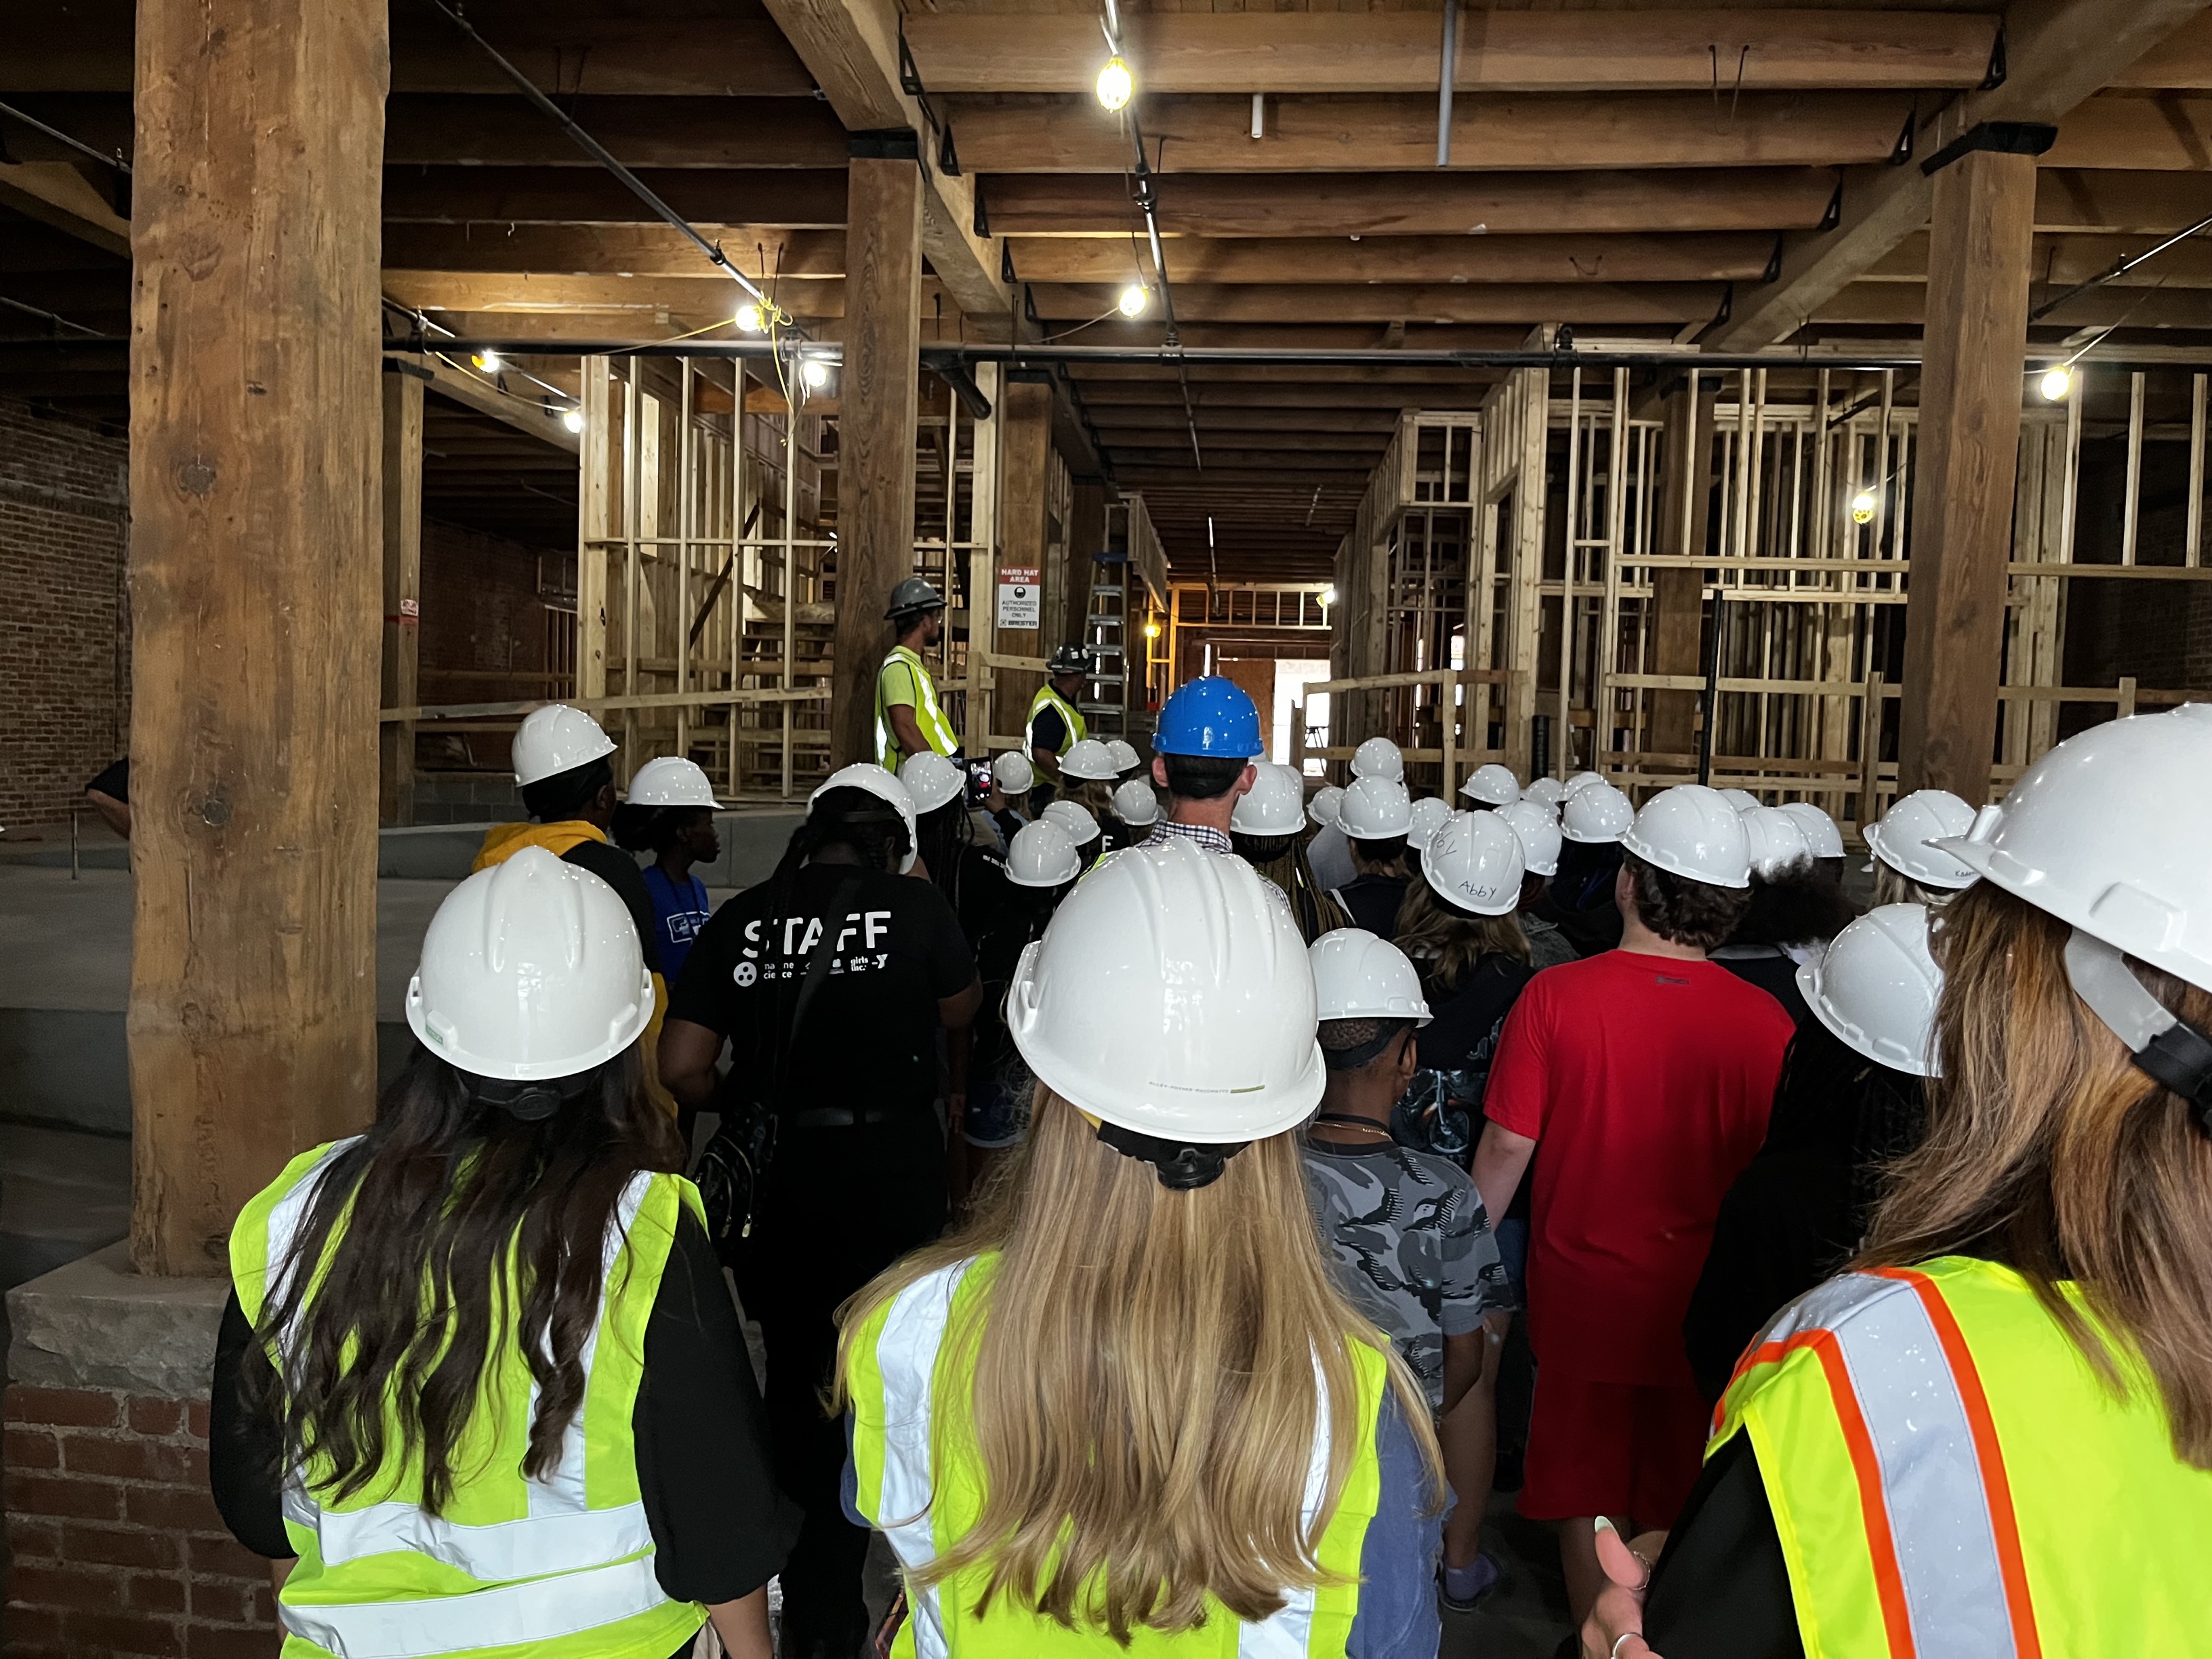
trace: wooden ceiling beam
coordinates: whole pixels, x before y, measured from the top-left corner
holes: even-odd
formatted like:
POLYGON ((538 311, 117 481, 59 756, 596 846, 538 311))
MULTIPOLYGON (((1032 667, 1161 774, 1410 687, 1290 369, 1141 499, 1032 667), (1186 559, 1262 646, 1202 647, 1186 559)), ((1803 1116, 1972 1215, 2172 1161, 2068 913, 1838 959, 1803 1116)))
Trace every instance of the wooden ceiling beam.
MULTIPOLYGON (((671 227, 658 222, 630 225, 539 223, 514 225, 388 223, 384 233, 384 261, 392 268, 425 270, 562 274, 623 273, 636 276, 688 277, 710 270, 697 247, 671 227)), ((845 240, 842 230, 793 230, 777 227, 737 223, 698 225, 696 228, 756 280, 835 278, 844 275, 845 240)))
POLYGON ((2038 171, 2035 229, 2039 232, 2081 231, 2106 234, 2171 234, 2202 220, 2208 210, 2204 180, 2170 172, 2141 171, 2130 172, 2045 168, 2038 171))
MULTIPOLYGON (((1252 239, 1176 238, 1165 242, 1169 276, 1175 283, 1530 283, 1747 281, 1764 277, 1777 243, 1771 234, 1746 232, 1682 235, 1485 236, 1252 239)), ((1151 271, 1149 257, 1133 255, 1127 242, 1090 238, 1010 238, 1010 258, 1018 278, 1032 283, 1126 283, 1151 271)))
MULTIPOLYGON (((2135 0, 2118 8, 2108 0, 2014 0, 2006 16, 2006 79, 1990 89, 1969 91, 1944 106, 1917 136, 1916 155, 1929 158, 1979 125, 1990 122, 2057 122, 2203 9, 2207 0, 2135 0)), ((1731 315, 1699 337, 1710 346, 1724 350, 1757 349, 1790 337, 1835 295, 1929 218, 1933 182, 1917 164, 1902 167, 1849 169, 1844 175, 1839 222, 1832 229, 1801 232, 1789 239, 1778 280, 1756 289, 1738 289, 1731 315)))
MULTIPOLYGON (((716 273, 690 276, 490 273, 387 269, 382 273, 386 293, 403 305, 427 310, 532 313, 556 313, 731 317, 748 296, 728 276, 716 273)), ((781 292, 781 302, 802 321, 840 318, 844 314, 844 283, 839 279, 788 284, 781 292)), ((927 307, 935 285, 925 282, 924 307, 927 307)))
MULTIPOLYGON (((658 221, 617 179, 602 172, 564 167, 405 167, 386 171, 381 211, 386 221, 505 227, 528 222, 634 224, 658 221)), ((650 169, 639 175, 682 216, 693 222, 740 222, 794 228, 842 228, 845 215, 845 170, 841 167, 819 169, 780 168, 750 170, 650 169)))
MULTIPOLYGON (((1219 407, 1206 400, 1196 405, 1195 418, 1201 433, 1218 428, 1245 432, 1327 432, 1389 435, 1396 429, 1397 415, 1391 410, 1328 408, 1219 407)), ((1186 419, 1182 407, 1163 404, 1157 406, 1120 404, 1092 410, 1093 424, 1113 442, 1115 434, 1182 429, 1186 419)))
POLYGON ((2042 160, 2049 167, 2203 173, 2212 168, 2212 95, 2137 91, 2104 94, 2089 99, 2068 113, 2059 124, 2058 141, 2042 160))
MULTIPOLYGON (((1681 11, 1510 11, 1471 8, 1462 19, 1455 84, 1464 90, 1710 90, 1716 61, 1741 69, 1743 89, 1970 88, 1986 77, 1996 31, 1994 15, 1951 13, 1711 8, 1681 11)), ((1439 24, 1435 10, 1152 12, 1125 17, 1127 52, 1145 94, 1433 93, 1438 79, 1439 24)), ((1094 11, 1084 8, 1059 15, 1022 15, 1017 27, 999 13, 916 11, 906 19, 908 40, 925 83, 934 92, 1087 93, 1105 52, 1094 11)))
MULTIPOLYGON (((2152 235, 2039 234, 2033 252, 2033 268, 2039 281, 2061 289, 2103 276, 2123 260, 2150 252, 2166 239, 2152 235)), ((2114 288, 2212 288, 2212 240, 2197 238, 2169 248, 2154 259, 2111 281, 2114 288)), ((1868 271, 1860 283, 1925 283, 1928 260, 1927 234, 1923 231, 1908 239, 1868 271)))
MULTIPOLYGON (((1236 449, 1201 443, 1206 459, 1204 476, 1279 468, 1289 483, 1304 477, 1309 489, 1321 480, 1345 475, 1364 478, 1372 470, 1376 455, 1307 450, 1295 446, 1264 449, 1236 449)), ((1188 446, 1135 449, 1115 449, 1112 455, 1117 474, 1125 471, 1188 463, 1191 453, 1188 446)))
POLYGON ((129 222, 115 212, 112 204, 74 166, 63 161, 0 163, 0 205, 111 254, 129 253, 129 222))
MULTIPOLYGON (((1474 323, 1686 323, 1713 318, 1722 308, 1725 290, 1720 284, 1674 283, 1274 285, 1271 286, 1204 285, 1177 283, 1173 294, 1177 320, 1257 323, 1320 322, 1386 323, 1419 320, 1438 324, 1474 323)), ((1036 311, 1048 319, 1081 319, 1113 309, 1117 291, 1110 287, 1048 284, 1032 289, 1036 311)))
MULTIPOLYGON (((1169 174, 1158 180, 1159 212, 1164 227, 1186 235, 1249 237, 1766 231, 1818 226, 1828 212, 1838 175, 1829 168, 1810 168, 1480 173, 1169 174)), ((986 213, 994 231, 1010 234, 1141 234, 1144 227, 1121 176, 994 174, 981 180, 986 213)))
POLYGON ((2116 76, 2107 84, 2116 88, 2172 88, 2212 91, 2212 11, 2186 22, 2116 76))
MULTIPOLYGON (((2044 331, 2123 326, 2137 329, 2212 330, 2212 292, 2203 288, 2147 289, 2112 286, 2091 290, 2065 302, 2036 325, 2044 331)), ((1925 284, 1885 283, 1855 283, 1825 303, 1814 323, 1918 325, 1924 321, 1925 284)), ((2063 293, 2065 288, 2037 283, 2030 289, 2030 310, 2063 293)))
MULTIPOLYGON (((1468 95, 1455 105, 1451 167, 1457 171, 1542 170, 1666 167, 1821 166, 1884 161, 1893 153, 1912 104, 1906 95, 1850 93, 1748 94, 1720 119, 1709 94, 1468 95)), ((1267 100, 1262 138, 1251 137, 1251 104, 1247 98, 1156 98, 1145 106, 1146 135, 1163 137, 1175 173, 1401 170, 1436 170, 1437 103, 1432 88, 1425 96, 1282 97, 1267 100)), ((1117 119, 1089 96, 957 100, 951 114, 963 164, 983 173, 1120 173, 1128 160, 1128 141, 1117 119)))
MULTIPOLYGON (((632 168, 842 167, 848 154, 846 131, 827 106, 811 99, 623 95, 565 99, 563 105, 585 130, 632 168)), ((393 94, 388 102, 385 156, 387 166, 444 165, 593 167, 599 165, 561 130, 520 98, 417 93, 393 94)))

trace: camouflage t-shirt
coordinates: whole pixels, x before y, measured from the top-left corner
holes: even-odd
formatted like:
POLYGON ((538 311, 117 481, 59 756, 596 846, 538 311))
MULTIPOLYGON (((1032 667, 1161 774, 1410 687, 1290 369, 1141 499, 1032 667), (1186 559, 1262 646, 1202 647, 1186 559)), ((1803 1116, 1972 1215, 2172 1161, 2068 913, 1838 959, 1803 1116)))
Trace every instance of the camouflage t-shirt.
POLYGON ((1435 1410, 1443 1406, 1443 1339, 1474 1332, 1487 1312, 1512 1306, 1510 1289, 1480 1199, 1468 1173, 1446 1159, 1395 1145, 1356 1148, 1315 1140, 1304 1145, 1305 1182, 1341 1288, 1389 1336, 1420 1380, 1435 1410))

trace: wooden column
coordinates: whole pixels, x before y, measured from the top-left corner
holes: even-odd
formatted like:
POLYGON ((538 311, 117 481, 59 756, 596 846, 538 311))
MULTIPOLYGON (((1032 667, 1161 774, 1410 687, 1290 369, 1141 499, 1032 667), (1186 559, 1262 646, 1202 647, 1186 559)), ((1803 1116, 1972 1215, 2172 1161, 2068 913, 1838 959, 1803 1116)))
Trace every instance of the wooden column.
MULTIPOLYGON (((832 767, 872 758, 875 678, 892 638, 882 614, 892 586, 913 570, 915 522, 915 450, 919 376, 922 180, 906 133, 906 155, 854 155, 848 175, 844 359, 840 385, 836 619, 831 722, 832 767)), ((881 135, 866 135, 854 142, 878 150, 901 148, 881 135)))
POLYGON ((601 543, 614 534, 614 486, 622 453, 616 422, 617 392, 608 357, 595 355, 580 360, 580 405, 585 424, 579 447, 579 544, 576 588, 576 633, 573 696, 586 699, 606 696, 609 607, 609 551, 601 543))
MULTIPOLYGON (((422 474, 423 380, 397 359, 387 362, 382 380, 382 495, 383 608, 381 702, 384 708, 410 708, 418 704, 422 474)), ((380 722, 380 820, 403 826, 413 823, 415 722, 380 722)))
POLYGON ((296 1151, 361 1127, 374 1098, 378 646, 380 544, 380 205, 388 41, 384 0, 144 0, 137 6, 131 459, 135 916, 128 1034, 134 1113, 133 1262, 142 1273, 220 1275, 236 1212, 296 1151))
MULTIPOLYGON (((1047 562, 1048 492, 1051 456, 1052 386, 1040 380, 1018 379, 1010 374, 999 405, 1000 431, 1000 568, 1042 570, 1047 562)), ((1024 732, 1029 707, 1044 677, 1035 671, 1001 670, 995 698, 994 730, 1004 735, 1024 732)), ((1041 629, 998 630, 996 651, 1009 656, 1040 657, 1050 648, 1041 629)))
POLYGON ((1900 791, 1939 787, 1979 805, 1986 797, 1993 753, 2021 415, 2036 167, 2033 155, 1971 152, 1936 175, 1912 522, 1905 675, 1900 722, 1900 791))
MULTIPOLYGON (((1693 401, 1687 383, 1666 398, 1663 441, 1664 475, 1659 532, 1660 551, 1668 556, 1694 555, 1705 551, 1711 497, 1710 476, 1714 385, 1701 376, 1698 393, 1693 401)), ((1703 572, 1691 568, 1662 568, 1654 571, 1654 673, 1695 676, 1703 671, 1703 572)), ((1693 690, 1655 691, 1645 748, 1658 753, 1683 754, 1694 751, 1699 695, 1693 690)))

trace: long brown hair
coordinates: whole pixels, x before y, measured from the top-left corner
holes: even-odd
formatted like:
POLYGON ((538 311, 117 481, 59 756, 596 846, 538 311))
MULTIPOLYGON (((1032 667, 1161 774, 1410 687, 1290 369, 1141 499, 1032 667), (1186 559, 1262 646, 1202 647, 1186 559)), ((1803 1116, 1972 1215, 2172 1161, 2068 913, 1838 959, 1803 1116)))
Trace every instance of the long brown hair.
POLYGON ((1040 1085, 1030 1137, 962 1232, 900 1261, 842 1309, 840 1383, 849 1374, 854 1336, 871 1314, 926 1273, 989 1251, 1000 1258, 986 1294, 946 1334, 947 1352, 972 1363, 973 1390, 935 1403, 935 1449, 948 1444, 947 1418, 960 1412, 981 1458, 984 1506, 975 1525, 916 1576, 926 1585, 988 1563, 979 1613, 1000 1594, 1066 1626, 1102 1626, 1120 1643, 1140 1626, 1173 1634, 1203 1622, 1210 1594, 1242 1620, 1262 1620, 1282 1607, 1287 1590, 1324 1582, 1315 1547, 1341 1494, 1358 1432, 1352 1342, 1384 1352, 1401 1412, 1424 1450, 1439 1496, 1443 1479, 1424 1393, 1384 1339, 1332 1283, 1305 1192, 1293 1133, 1255 1142, 1229 1159, 1221 1179, 1196 1191, 1169 1191, 1149 1165, 1105 1146, 1077 1109, 1040 1085), (1312 1532, 1302 1514, 1314 1432, 1324 1389, 1330 1428, 1327 1497, 1312 1532))
MULTIPOLYGON (((2176 1455, 2197 1468, 2212 1469, 2212 1140, 2192 1124, 2187 1103, 2136 1068, 2126 1049, 2074 994, 2063 964, 2068 925, 1984 881, 1963 891, 1939 914, 1933 945, 1946 976, 1936 1021, 1942 1076, 1929 1079, 1928 1135, 1893 1168, 1890 1194, 1875 1215, 1863 1266, 1900 1266, 1959 1252, 1997 1256, 2018 1271, 2112 1391, 2124 1398, 2136 1357, 2163 1400, 2176 1455), (2130 1355, 2116 1355, 2061 1288, 2069 1281, 2130 1355)), ((2162 1004, 2199 1030, 2212 1030, 2212 995, 2130 959, 2130 967, 2162 1004)))
POLYGON ((343 1503, 420 1455, 422 1508, 441 1514, 454 1492, 453 1459, 477 1404, 481 1376, 509 1342, 521 1346, 537 1389, 522 1470, 543 1477, 557 1465, 562 1437, 584 1401, 583 1347, 599 1322, 604 1243, 623 1188, 640 1170, 681 1170, 684 1152, 671 1117, 647 1097, 635 1044, 545 1120, 530 1123, 477 1099, 466 1075, 421 1047, 380 1099, 375 1124, 328 1165, 286 1257, 269 1263, 271 1287, 243 1372, 246 1395, 282 1421, 284 1468, 313 1468, 318 1488, 343 1503), (271 1356, 288 1353, 287 1374, 278 1376, 271 1356))
POLYGON ((1398 915, 1396 944, 1425 975, 1443 985, 1457 988, 1485 956, 1499 952, 1524 965, 1531 960, 1531 949, 1516 913, 1489 917, 1458 908, 1437 896, 1425 878, 1417 878, 1410 882, 1398 915))

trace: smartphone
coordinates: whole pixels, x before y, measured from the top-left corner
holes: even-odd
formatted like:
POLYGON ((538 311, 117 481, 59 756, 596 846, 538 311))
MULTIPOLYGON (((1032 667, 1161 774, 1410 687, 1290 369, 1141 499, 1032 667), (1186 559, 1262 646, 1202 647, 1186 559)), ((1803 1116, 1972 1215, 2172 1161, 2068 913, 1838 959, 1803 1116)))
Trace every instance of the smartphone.
POLYGON ((971 801, 978 805, 987 800, 994 787, 991 764, 988 761, 971 760, 966 763, 971 801))

